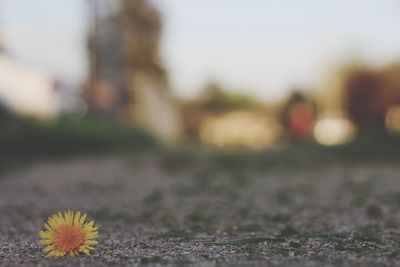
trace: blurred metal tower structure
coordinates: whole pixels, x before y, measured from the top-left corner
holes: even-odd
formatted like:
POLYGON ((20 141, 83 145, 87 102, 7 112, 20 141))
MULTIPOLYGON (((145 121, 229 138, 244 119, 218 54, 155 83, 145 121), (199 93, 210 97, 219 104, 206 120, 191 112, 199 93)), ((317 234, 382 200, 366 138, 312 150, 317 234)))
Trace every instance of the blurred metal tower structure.
POLYGON ((89 1, 88 6, 89 4, 89 37, 88 44, 90 52, 89 51, 90 71, 90 87, 93 88, 95 87, 97 79, 97 74, 98 70, 97 65, 97 59, 96 54, 98 54, 97 49, 98 30, 97 9, 97 0, 87 0, 89 1))
POLYGON ((89 0, 89 13, 90 19, 88 44, 89 52, 90 70, 89 107, 92 114, 103 117, 118 118, 121 114, 123 110, 123 103, 126 98, 126 89, 124 79, 122 50, 121 47, 121 31, 118 16, 119 11, 118 6, 119 1, 111 0, 89 0), (104 105, 105 101, 110 103, 104 105))
POLYGON ((87 96, 89 110, 90 114, 97 117, 118 120, 137 124, 166 139, 172 139, 180 134, 180 121, 177 108, 168 91, 168 77, 160 56, 160 39, 162 28, 162 17, 157 8, 153 6, 150 0, 88 0, 90 16, 89 40, 90 78, 91 82, 87 96))

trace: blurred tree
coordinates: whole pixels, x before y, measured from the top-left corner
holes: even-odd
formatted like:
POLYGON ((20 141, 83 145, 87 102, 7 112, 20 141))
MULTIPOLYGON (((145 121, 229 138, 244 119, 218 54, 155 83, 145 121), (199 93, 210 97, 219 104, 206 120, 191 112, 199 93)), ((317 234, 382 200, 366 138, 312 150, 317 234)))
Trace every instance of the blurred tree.
POLYGON ((164 79, 166 78, 166 72, 161 62, 160 53, 160 40, 162 28, 162 18, 160 12, 147 0, 121 0, 121 5, 119 13, 119 18, 122 31, 122 38, 124 61, 128 72, 145 72, 148 74, 164 79))
POLYGON ((325 113, 339 113, 345 110, 344 92, 344 88, 347 82, 347 78, 349 74, 357 70, 365 68, 366 64, 362 58, 349 55, 351 56, 348 61, 335 67, 331 71, 327 73, 324 83, 322 87, 323 89, 318 96, 318 100, 317 102, 319 111, 325 113))
POLYGON ((382 71, 366 68, 361 68, 353 70, 348 74, 344 88, 344 106, 350 117, 353 121, 360 129, 365 130, 383 131, 385 128, 385 117, 388 110, 391 106, 400 104, 400 86, 399 77, 400 73, 398 67, 392 67, 382 71))
POLYGON ((203 93, 200 97, 200 104, 206 109, 210 111, 223 111, 239 109, 247 109, 258 108, 262 106, 262 104, 253 98, 249 96, 243 94, 237 93, 227 92, 227 90, 222 88, 217 82, 211 82, 204 88, 203 93))
POLYGON ((383 70, 383 74, 385 82, 385 87, 390 88, 390 90, 394 92, 396 95, 400 95, 400 62, 386 66, 383 70))

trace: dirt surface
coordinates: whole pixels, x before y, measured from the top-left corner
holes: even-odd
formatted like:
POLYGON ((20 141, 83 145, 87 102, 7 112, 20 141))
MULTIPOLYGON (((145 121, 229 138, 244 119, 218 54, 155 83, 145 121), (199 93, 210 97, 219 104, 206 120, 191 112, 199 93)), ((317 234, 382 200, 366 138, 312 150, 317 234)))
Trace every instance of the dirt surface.
POLYGON ((228 157, 217 159, 205 156, 192 157, 148 155, 116 156, 37 163, 3 175, 0 179, 0 266, 134 266, 138 265, 163 266, 337 266, 400 266, 400 165, 370 161, 348 164, 341 162, 309 162, 298 164, 282 161, 277 166, 240 158, 232 159, 228 157), (37 233, 49 215, 67 209, 85 211, 95 220, 101 232, 100 242, 92 256, 54 259, 45 258, 37 241, 37 233))

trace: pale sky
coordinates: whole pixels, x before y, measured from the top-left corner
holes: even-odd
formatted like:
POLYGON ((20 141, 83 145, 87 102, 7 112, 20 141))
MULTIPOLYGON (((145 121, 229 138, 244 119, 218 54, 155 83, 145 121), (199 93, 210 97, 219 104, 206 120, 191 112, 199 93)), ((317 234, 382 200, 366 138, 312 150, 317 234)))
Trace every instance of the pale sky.
MULTIPOLYGON (((331 68, 355 55, 362 57, 371 63, 382 64, 400 60, 400 1, 393 0, 218 0, 154 0, 164 14, 165 24, 162 48, 162 54, 171 77, 172 87, 177 94, 184 96, 193 96, 210 80, 219 81, 225 85, 266 100, 281 98, 292 88, 296 86, 315 88, 331 68)), ((0 18, 7 46, 15 54, 29 61, 52 70, 66 78, 77 81, 84 78, 86 71, 85 37, 87 12, 84 0, 0 0, 0 18)))
POLYGON ((67 79, 77 82, 81 80, 85 77, 87 67, 86 58, 86 50, 87 17, 86 0, 0 0, 0 29, 2 34, 2 38, 8 50, 20 59, 49 70, 67 79))

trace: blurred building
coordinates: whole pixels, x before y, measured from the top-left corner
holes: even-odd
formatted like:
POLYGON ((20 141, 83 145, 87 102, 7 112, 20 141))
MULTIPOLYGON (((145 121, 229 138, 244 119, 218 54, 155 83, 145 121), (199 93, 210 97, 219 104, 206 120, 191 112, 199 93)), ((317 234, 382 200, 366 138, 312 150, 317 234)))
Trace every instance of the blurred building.
POLYGON ((162 26, 161 16, 148 0, 92 0, 90 8, 92 12, 92 21, 89 36, 89 51, 91 66, 90 84, 87 88, 86 94, 90 115, 99 117, 115 119, 142 126, 165 140, 174 140, 180 135, 181 129, 180 115, 174 100, 170 94, 167 73, 161 62, 159 53, 160 37, 162 26))
POLYGON ((261 113, 240 110, 236 111, 225 112, 221 114, 205 117, 202 121, 200 129, 200 139, 204 144, 221 148, 244 148, 256 150, 261 150, 273 145, 278 141, 281 135, 281 127, 275 117, 261 113))
POLYGON ((205 87, 203 94, 197 99, 193 101, 182 101, 181 106, 183 113, 183 118, 185 133, 188 138, 192 141, 197 141, 210 147, 225 148, 244 148, 256 150, 264 149, 274 145, 279 141, 282 135, 282 127, 272 108, 248 96, 235 93, 229 93, 214 82, 205 87))
POLYGON ((11 111, 24 116, 44 118, 54 118, 59 114, 61 107, 60 96, 57 87, 56 78, 49 72, 17 60, 7 54, 4 51, 0 53, 0 105, 4 106, 11 111))
POLYGON ((3 37, 0 33, 0 108, 21 116, 44 119, 51 119, 66 113, 75 113, 84 109, 81 97, 77 90, 78 86, 68 85, 58 77, 48 70, 23 61, 10 53, 4 45, 3 37))

